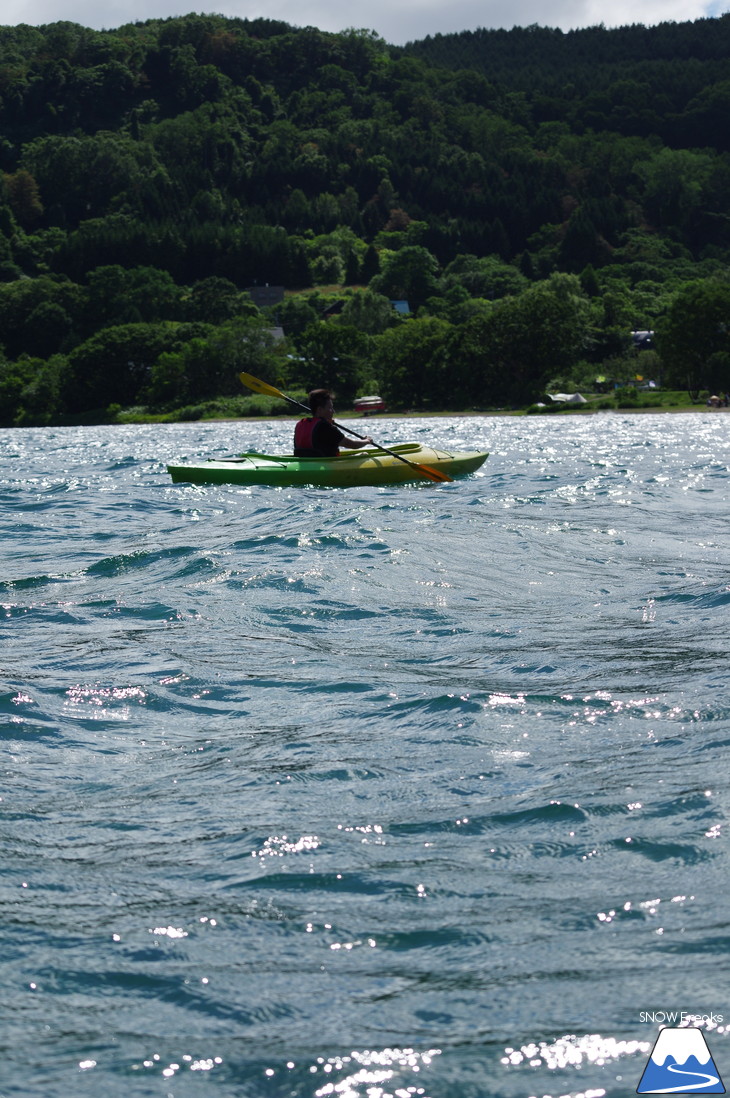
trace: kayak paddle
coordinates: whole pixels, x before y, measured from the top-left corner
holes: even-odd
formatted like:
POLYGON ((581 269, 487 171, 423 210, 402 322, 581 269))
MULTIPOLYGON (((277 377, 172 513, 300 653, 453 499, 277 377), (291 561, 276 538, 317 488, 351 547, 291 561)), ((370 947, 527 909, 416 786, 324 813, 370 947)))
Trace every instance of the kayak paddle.
MULTIPOLYGON (((310 413, 308 406, 288 396, 276 388, 245 372, 240 372, 239 377, 242 383, 255 392, 265 395, 280 398, 293 405, 310 413)), ((417 471, 423 476, 435 482, 453 482, 452 477, 429 466, 410 461, 397 452, 378 443, 374 443, 380 450, 391 455, 417 471)), ((343 424, 336 423, 334 425, 356 438, 364 439, 367 438, 343 424)))

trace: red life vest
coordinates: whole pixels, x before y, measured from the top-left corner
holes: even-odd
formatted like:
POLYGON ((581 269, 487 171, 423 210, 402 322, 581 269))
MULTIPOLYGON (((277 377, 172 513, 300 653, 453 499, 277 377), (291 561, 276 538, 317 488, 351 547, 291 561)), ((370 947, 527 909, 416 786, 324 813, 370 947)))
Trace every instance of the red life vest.
MULTIPOLYGON (((306 451, 314 455, 314 448, 312 442, 313 427, 317 421, 313 418, 299 420, 295 427, 294 438, 294 445, 295 453, 299 451, 306 451)), ((303 454, 299 456, 307 456, 303 454)))
MULTIPOLYGON (((330 430, 325 430, 325 436, 328 440, 326 444, 318 446, 315 440, 318 426, 322 425, 326 428, 329 428, 328 422, 320 417, 315 417, 307 419, 302 419, 295 425, 294 440, 294 450, 295 456, 336 456, 339 452, 339 448, 332 445, 331 434, 330 430)), ((342 438, 341 432, 334 430, 335 438, 342 438)))

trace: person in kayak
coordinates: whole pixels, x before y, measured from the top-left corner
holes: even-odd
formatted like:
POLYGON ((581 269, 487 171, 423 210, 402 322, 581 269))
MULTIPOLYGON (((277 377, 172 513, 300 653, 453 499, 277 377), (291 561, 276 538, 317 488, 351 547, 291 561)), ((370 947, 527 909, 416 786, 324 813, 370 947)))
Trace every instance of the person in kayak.
POLYGON ((348 439, 333 422, 334 408, 331 393, 325 389, 315 389, 308 394, 308 401, 312 414, 310 418, 300 420, 295 427, 294 438, 294 456, 299 457, 333 457, 339 455, 339 448, 357 449, 373 442, 371 437, 352 439, 348 439))

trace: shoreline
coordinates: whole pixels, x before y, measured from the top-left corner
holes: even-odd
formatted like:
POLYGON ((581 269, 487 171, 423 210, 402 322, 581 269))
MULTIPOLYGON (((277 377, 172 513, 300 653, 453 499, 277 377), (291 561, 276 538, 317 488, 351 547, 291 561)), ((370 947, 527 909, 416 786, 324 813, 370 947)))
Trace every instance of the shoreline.
MULTIPOLYGON (((359 415, 349 411, 343 411, 336 416, 339 421, 359 424, 364 427, 390 420, 457 418, 516 418, 539 419, 570 416, 672 414, 714 414, 730 412, 730 407, 708 407, 705 403, 692 405, 664 406, 645 405, 640 407, 620 408, 593 407, 589 404, 581 406, 571 406, 553 411, 529 413, 524 409, 440 411, 430 410, 384 412, 368 416, 359 415)), ((293 422, 299 414, 286 412, 275 415, 241 415, 202 416, 196 419, 137 414, 126 415, 122 410, 115 419, 91 416, 59 422, 42 424, 6 424, 1 430, 37 429, 41 427, 61 428, 87 426, 102 426, 167 425, 199 423, 222 423, 293 422)))
MULTIPOLYGON (((574 409, 558 412, 528 414, 523 410, 506 411, 408 412, 381 413, 366 417, 343 413, 337 416, 338 420, 358 423, 364 425, 379 421, 399 419, 480 418, 525 418, 531 420, 539 420, 547 418, 563 418, 571 416, 669 414, 707 414, 730 413, 730 407, 712 408, 699 405, 692 407, 649 407, 616 409, 574 409)), ((244 423, 292 421, 298 416, 282 415, 229 417, 208 417, 197 420, 176 420, 162 421, 151 419, 120 420, 109 424, 122 426, 149 423, 173 424, 192 423, 244 423)))

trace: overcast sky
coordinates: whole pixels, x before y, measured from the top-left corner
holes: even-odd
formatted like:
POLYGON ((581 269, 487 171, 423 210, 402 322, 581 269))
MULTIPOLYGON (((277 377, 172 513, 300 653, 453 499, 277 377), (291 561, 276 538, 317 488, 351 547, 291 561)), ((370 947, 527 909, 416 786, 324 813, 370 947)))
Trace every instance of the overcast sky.
POLYGON ((556 0, 549 6, 542 0, 417 0, 364 0, 358 5, 334 3, 330 0, 212 0, 187 7, 184 0, 109 0, 101 5, 98 0, 1 0, 0 25, 14 25, 25 22, 34 26, 66 19, 96 29, 113 28, 132 21, 186 14, 190 11, 203 11, 247 18, 265 17, 283 20, 295 26, 315 26, 326 31, 338 31, 352 26, 374 30, 389 43, 400 44, 436 33, 447 33, 478 28, 508 28, 536 24, 568 30, 602 23, 608 27, 639 23, 651 25, 664 21, 680 22, 722 14, 730 9, 730 0, 611 0, 556 0))

